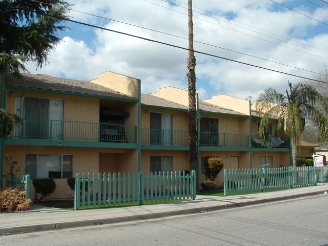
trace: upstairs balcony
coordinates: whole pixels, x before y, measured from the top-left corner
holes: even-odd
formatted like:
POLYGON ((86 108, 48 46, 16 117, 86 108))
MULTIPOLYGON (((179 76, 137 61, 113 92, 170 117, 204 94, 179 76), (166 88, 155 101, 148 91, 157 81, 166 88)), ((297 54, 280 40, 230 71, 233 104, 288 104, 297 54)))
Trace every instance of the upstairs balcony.
POLYGON ((51 120, 29 119, 24 119, 22 126, 16 128, 11 138, 17 139, 54 140, 81 142, 103 142, 126 143, 137 143, 137 127, 129 125, 100 123, 71 121, 51 120))
POLYGON ((263 143, 257 134, 252 137, 252 147, 255 148, 289 148, 290 143, 288 137, 279 137, 271 136, 269 135, 266 140, 266 143, 263 143))
POLYGON ((141 132, 141 144, 143 145, 172 146, 188 146, 189 144, 189 135, 188 131, 171 130, 151 129, 142 129, 141 132))
POLYGON ((227 147, 232 148, 230 147, 241 148, 248 148, 249 146, 249 135, 243 134, 222 133, 216 132, 201 132, 199 142, 200 142, 200 146, 209 146, 214 147, 212 146, 223 147, 227 147))

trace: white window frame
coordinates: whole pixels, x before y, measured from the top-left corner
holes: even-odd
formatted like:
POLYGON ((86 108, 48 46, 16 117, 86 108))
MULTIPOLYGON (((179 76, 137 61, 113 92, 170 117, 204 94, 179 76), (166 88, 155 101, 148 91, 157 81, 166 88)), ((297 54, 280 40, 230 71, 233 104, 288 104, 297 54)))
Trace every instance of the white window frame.
MULTIPOLYGON (((60 156, 60 178, 51 177, 54 179, 66 179, 70 177, 65 177, 64 178, 63 172, 64 174, 63 168, 64 156, 71 156, 71 173, 70 178, 72 175, 73 177, 73 162, 74 162, 73 158, 74 158, 72 154, 26 154, 25 157, 25 166, 26 164, 26 156, 28 155, 32 155, 36 156, 36 171, 35 169, 36 175, 35 179, 44 178, 49 178, 49 172, 47 177, 42 177, 38 176, 38 168, 41 164, 39 162, 39 156, 44 156, 48 155, 49 156, 51 155, 60 156)), ((26 168, 25 169, 26 174, 28 174, 26 171, 27 171, 26 168)))

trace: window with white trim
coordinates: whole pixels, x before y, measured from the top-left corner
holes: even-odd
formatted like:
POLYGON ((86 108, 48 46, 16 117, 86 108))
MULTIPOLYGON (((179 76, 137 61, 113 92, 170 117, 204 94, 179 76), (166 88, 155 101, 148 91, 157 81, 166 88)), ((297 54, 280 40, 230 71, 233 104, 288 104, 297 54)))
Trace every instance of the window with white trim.
POLYGON ((73 155, 57 155, 35 154, 26 154, 25 167, 25 174, 29 174, 31 179, 42 178, 52 178, 56 179, 67 178, 72 177, 72 169, 73 163, 72 165, 73 155))
POLYGON ((150 156, 150 172, 162 172, 173 171, 173 156, 150 156))

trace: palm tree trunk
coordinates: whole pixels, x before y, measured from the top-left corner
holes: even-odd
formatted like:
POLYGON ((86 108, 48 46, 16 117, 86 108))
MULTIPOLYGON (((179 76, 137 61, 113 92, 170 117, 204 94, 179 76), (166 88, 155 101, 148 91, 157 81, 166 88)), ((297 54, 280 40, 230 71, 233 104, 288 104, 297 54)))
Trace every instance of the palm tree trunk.
POLYGON ((188 78, 188 88, 189 108, 188 112, 189 122, 189 158, 190 170, 194 170, 198 171, 197 168, 197 137, 196 120, 197 122, 196 113, 196 76, 195 72, 196 60, 193 49, 193 32, 192 9, 192 0, 188 0, 188 8, 189 24, 188 22, 189 30, 189 54, 188 63, 187 68, 188 66, 188 72, 187 76, 188 78))
POLYGON ((292 142, 292 160, 293 168, 297 167, 296 166, 297 152, 297 146, 296 142, 292 139, 291 138, 292 142))

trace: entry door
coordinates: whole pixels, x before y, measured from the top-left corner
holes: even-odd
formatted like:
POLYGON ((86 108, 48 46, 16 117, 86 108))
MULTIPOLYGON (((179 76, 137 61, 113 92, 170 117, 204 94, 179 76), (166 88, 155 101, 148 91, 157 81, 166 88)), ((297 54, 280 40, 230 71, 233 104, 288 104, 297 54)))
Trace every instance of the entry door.
POLYGON ((239 157, 237 156, 231 156, 230 159, 230 169, 235 169, 239 168, 239 157))

